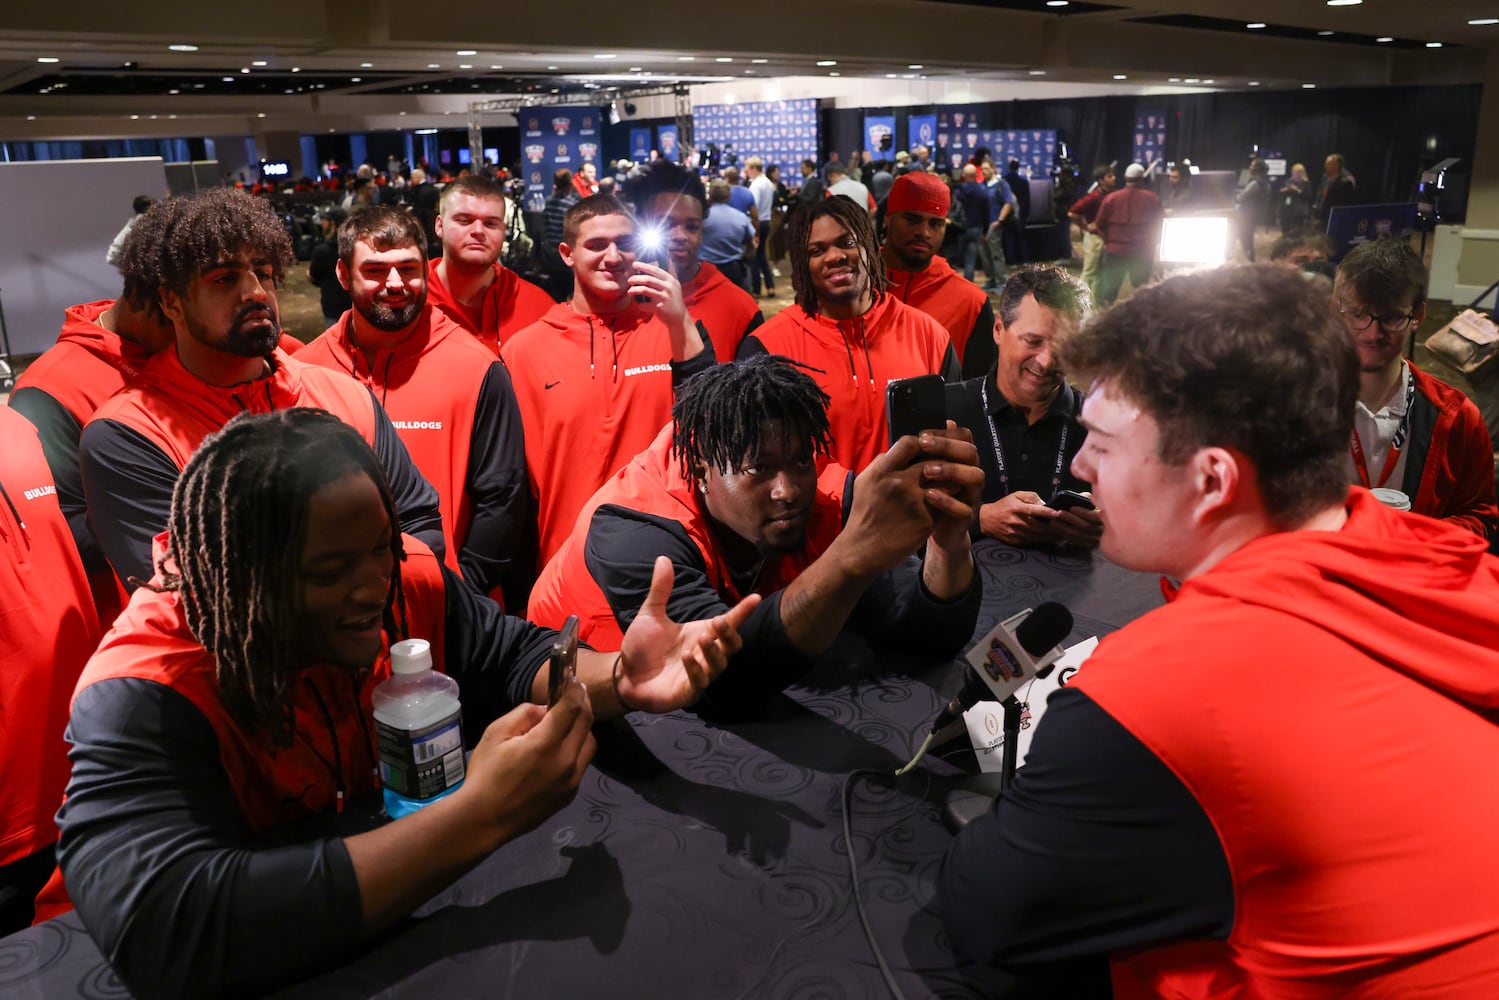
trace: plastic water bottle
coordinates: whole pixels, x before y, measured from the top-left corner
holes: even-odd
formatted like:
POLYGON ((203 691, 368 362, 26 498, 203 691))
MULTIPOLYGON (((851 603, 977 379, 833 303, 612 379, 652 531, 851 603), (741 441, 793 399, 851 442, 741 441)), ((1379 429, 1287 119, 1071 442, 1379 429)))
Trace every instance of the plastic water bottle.
POLYGON ((455 791, 465 779, 465 764, 458 685, 453 679, 433 670, 430 643, 423 639, 408 639, 390 646, 392 675, 374 688, 372 697, 386 810, 392 819, 400 818, 455 791))

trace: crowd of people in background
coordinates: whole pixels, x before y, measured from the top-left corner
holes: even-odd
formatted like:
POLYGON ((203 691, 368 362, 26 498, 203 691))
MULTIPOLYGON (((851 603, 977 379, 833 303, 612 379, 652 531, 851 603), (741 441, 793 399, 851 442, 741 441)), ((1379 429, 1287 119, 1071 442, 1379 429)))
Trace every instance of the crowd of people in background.
MULTIPOLYGON (((1158 192, 1141 164, 1096 166, 1088 183, 1055 183, 1047 216, 1079 227, 1082 261, 1033 261, 1037 188, 1015 160, 999 163, 984 149, 953 172, 922 148, 781 166, 755 157, 707 170, 658 158, 556 171, 542 211, 525 220, 507 174, 490 164, 452 176, 395 162, 299 181, 139 202, 108 256, 123 277, 118 297, 69 309, 57 345, 26 369, 7 408, 0 539, 24 538, 32 552, 0 586, 12 655, 8 696, 32 715, 10 752, 42 762, 33 779, 6 778, 3 931, 75 907, 126 985, 157 995, 277 985, 351 950, 569 800, 591 755, 593 718, 762 699, 793 682, 844 627, 950 656, 971 636, 983 589, 970 546, 978 540, 1085 552, 1104 544, 1128 566, 1177 568, 1127 548, 1156 487, 1181 501, 1174 513, 1198 526, 1184 488, 1141 481, 1095 510, 1092 478, 1110 475, 1106 441, 1131 440, 1130 423, 1176 420, 1137 373, 1099 397, 1067 382, 1063 357, 1095 372, 1148 362, 1112 355, 1156 309, 1226 310, 1233 295, 1289 305, 1331 367, 1347 361, 1346 414, 1319 417, 1315 511, 1288 494, 1233 494, 1258 463, 1294 487, 1296 454, 1200 447, 1198 485, 1218 476, 1237 511, 1267 534, 1333 514, 1350 485, 1398 491, 1412 509, 1467 532, 1464 553, 1499 536, 1492 449, 1483 419, 1468 398, 1403 359, 1406 337, 1426 316, 1426 271, 1414 250, 1395 239, 1367 242, 1331 269, 1325 221, 1356 189, 1340 155, 1328 156, 1320 186, 1297 164, 1279 181, 1254 157, 1231 205, 1203 205, 1187 164, 1172 164, 1158 192), (439 666, 461 679, 473 758, 463 791, 446 806, 384 824, 350 805, 374 790, 375 747, 363 717, 391 640, 430 637, 439 666), (1257 229, 1279 223, 1271 258, 1307 280, 1264 267, 1156 286, 1162 219, 1210 208, 1231 212, 1242 257, 1253 262, 1257 229), (886 387, 919 375, 943 379, 951 424, 890 441, 886 387), (588 643, 577 688, 548 710, 544 662, 556 629, 575 613, 588 643), (303 278, 317 289, 326 330, 306 344, 284 335, 278 294, 303 278), (287 197, 315 211, 309 233, 284 212, 287 197), (1103 313, 1128 286, 1142 295, 1129 312, 1103 313)), ((982 898, 993 828, 966 838, 946 875, 946 917, 961 928, 984 925, 1001 891, 982 898)), ((1218 884, 1171 902, 1170 933, 1230 933, 1234 897, 1218 884)), ((972 956, 1031 962, 1048 951, 964 930, 953 937, 972 956)), ((1181 834, 1194 864, 1225 879, 1235 846, 1181 834)), ((1099 917, 1091 949, 1150 949, 1149 920, 1122 934, 1099 917)), ((1094 902, 1082 889, 1055 913, 1060 927, 1094 902)), ((1212 526, 1190 536, 1215 553, 1232 532, 1212 526)), ((1166 443, 1139 464, 1178 469, 1166 443)), ((1100 681, 1100 705, 1128 700, 1100 681)), ((1384 524, 1357 499, 1355 520, 1384 524)))

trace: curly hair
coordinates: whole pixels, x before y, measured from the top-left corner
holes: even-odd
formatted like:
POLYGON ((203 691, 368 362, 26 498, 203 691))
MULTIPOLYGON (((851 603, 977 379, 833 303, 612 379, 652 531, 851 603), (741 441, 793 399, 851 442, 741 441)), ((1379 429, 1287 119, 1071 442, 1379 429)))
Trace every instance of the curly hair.
POLYGON ((776 355, 760 355, 707 369, 680 386, 673 409, 673 453, 685 478, 693 481, 693 464, 700 461, 716 469, 735 469, 748 457, 758 456, 763 448, 765 422, 779 421, 783 451, 789 454, 804 452, 816 457, 829 455, 831 446, 827 409, 830 398, 797 361, 776 355))
POLYGON ((310 498, 323 486, 352 472, 363 472, 375 483, 392 527, 392 586, 383 617, 387 637, 404 638, 408 629, 399 565, 404 556, 393 499, 372 449, 354 429, 324 409, 296 408, 261 415, 240 414, 204 441, 190 459, 174 489, 165 555, 156 568, 164 580, 159 589, 179 593, 190 631, 215 659, 220 697, 229 713, 246 726, 262 728, 279 744, 289 744, 294 734, 293 715, 284 697, 305 663, 298 655, 298 636, 286 626, 298 615, 298 565, 306 533, 310 498))
POLYGON ((174 225, 177 215, 186 201, 182 198, 172 198, 154 204, 137 219, 128 234, 116 262, 123 279, 122 296, 136 311, 154 313, 164 325, 168 322, 160 306, 158 290, 163 284, 161 269, 164 244, 174 225))
POLYGON ((1340 501, 1347 493, 1347 452, 1358 388, 1358 367, 1355 347, 1329 310, 1326 293, 1290 269, 1268 264, 1228 268, 1169 278, 1108 309, 1058 347, 1059 364, 1081 384, 1104 382, 1147 412, 1159 427, 1158 456, 1165 464, 1178 465, 1201 447, 1223 447, 1238 451, 1252 461, 1266 512, 1280 527, 1293 527, 1324 506, 1340 501))
MULTIPOLYGON (((253 197, 235 188, 219 187, 169 199, 159 235, 149 246, 154 249, 154 264, 143 262, 130 265, 142 274, 151 273, 157 286, 184 295, 193 279, 218 263, 244 254, 271 265, 276 286, 281 286, 295 258, 286 228, 263 199, 253 197)), ((134 229, 140 229, 152 213, 147 213, 134 229)), ((122 262, 121 271, 129 274, 122 262)))
POLYGON ((820 218, 831 217, 846 229, 854 238, 875 301, 879 300, 889 286, 889 280, 879 254, 879 245, 873 222, 866 207, 843 195, 836 195, 801 207, 794 211, 787 222, 787 247, 791 262, 793 286, 796 304, 810 315, 818 315, 819 307, 816 290, 811 278, 807 242, 814 223, 820 218))

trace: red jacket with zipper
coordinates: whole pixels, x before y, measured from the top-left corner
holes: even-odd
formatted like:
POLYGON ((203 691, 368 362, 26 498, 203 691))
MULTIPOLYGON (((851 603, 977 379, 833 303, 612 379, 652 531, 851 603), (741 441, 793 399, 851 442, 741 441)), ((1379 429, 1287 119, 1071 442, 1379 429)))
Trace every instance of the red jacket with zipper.
MULTIPOLYGON (((988 309, 988 324, 980 324, 980 318, 990 304, 987 294, 955 271, 944 257, 934 254, 928 267, 920 271, 908 271, 889 268, 887 272, 891 283, 890 292, 901 301, 933 317, 947 332, 960 362, 964 362, 964 371, 970 370, 964 359, 971 341, 982 336, 992 339, 993 311, 988 309)), ((994 352, 991 342, 987 355, 992 356, 994 352)))
POLYGON ((698 271, 691 281, 682 283, 683 300, 690 315, 707 329, 712 340, 715 355, 720 363, 727 363, 733 360, 742 339, 765 322, 755 298, 727 279, 715 265, 702 261, 698 271))
POLYGON ((0 560, 0 646, 5 652, 5 667, 0 672, 0 756, 10 764, 0 788, 0 867, 17 861, 57 841, 53 816, 61 802, 69 771, 64 733, 69 695, 101 634, 86 576, 58 500, 37 433, 23 416, 0 405, 0 439, 6 442, 0 461, 0 544, 7 556, 0 560))
POLYGON ((614 315, 582 315, 568 302, 558 303, 543 319, 502 344, 502 357, 511 373, 526 435, 527 470, 538 510, 539 566, 544 566, 568 536, 581 509, 597 488, 644 448, 671 419, 675 383, 715 364, 711 343, 696 357, 673 363, 669 330, 661 321, 634 306, 614 315))
POLYGON ((494 265, 495 279, 487 288, 476 310, 465 308, 454 298, 437 273, 441 258, 429 261, 426 282, 429 304, 444 313, 456 324, 464 328, 493 354, 498 357, 500 345, 513 334, 539 320, 555 303, 551 296, 538 286, 498 263, 494 265))
POLYGON ((928 314, 883 294, 863 316, 840 321, 821 315, 811 315, 796 305, 784 309, 741 343, 739 358, 764 353, 784 356, 809 366, 811 375, 831 398, 828 413, 833 446, 831 460, 858 474, 887 448, 886 385, 892 380, 937 373, 950 383, 961 379, 958 361, 947 332, 928 314))

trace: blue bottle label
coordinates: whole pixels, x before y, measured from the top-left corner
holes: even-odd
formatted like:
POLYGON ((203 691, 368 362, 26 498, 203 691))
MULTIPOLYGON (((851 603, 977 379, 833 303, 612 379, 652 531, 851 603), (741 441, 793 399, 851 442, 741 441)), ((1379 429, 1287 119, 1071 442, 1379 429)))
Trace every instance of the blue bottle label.
POLYGON ((386 787, 408 798, 420 800, 432 798, 461 782, 466 775, 461 728, 461 711, 456 708, 450 715, 431 725, 413 730, 400 729, 376 719, 377 740, 379 745, 381 780, 386 787))

